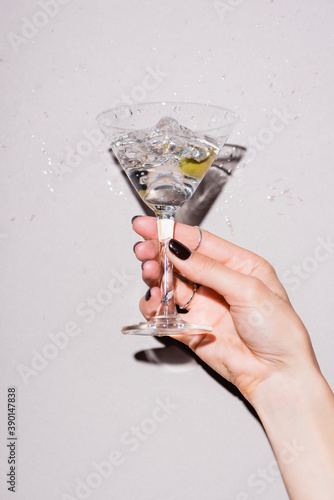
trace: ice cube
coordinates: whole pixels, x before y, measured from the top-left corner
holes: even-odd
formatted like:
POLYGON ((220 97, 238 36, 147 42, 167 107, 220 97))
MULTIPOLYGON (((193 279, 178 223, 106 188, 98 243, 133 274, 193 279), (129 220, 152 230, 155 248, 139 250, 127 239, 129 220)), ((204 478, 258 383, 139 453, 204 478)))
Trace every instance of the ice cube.
POLYGON ((155 128, 155 129, 158 133, 162 131, 163 131, 164 135, 169 134, 171 134, 179 132, 181 128, 181 125, 174 119, 170 117, 164 117, 159 120, 159 121, 155 128))
POLYGON ((194 143, 187 146, 180 151, 181 156, 184 157, 194 159, 197 161, 201 161, 208 157, 210 154, 210 150, 204 144, 199 142, 200 143, 194 145, 194 143))

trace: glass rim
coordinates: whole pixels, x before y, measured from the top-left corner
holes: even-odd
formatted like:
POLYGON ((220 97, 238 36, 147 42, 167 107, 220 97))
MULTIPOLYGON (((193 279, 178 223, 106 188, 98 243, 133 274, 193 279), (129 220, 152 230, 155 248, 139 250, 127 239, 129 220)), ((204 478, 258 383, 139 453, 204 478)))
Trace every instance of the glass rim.
MULTIPOLYGON (((107 114, 115 111, 116 110, 124 110, 136 106, 168 105, 175 106, 179 105, 200 106, 204 108, 212 109, 216 109, 227 113, 231 116, 227 123, 210 129, 210 132, 229 126, 233 126, 241 120, 238 114, 230 109, 225 107, 209 103, 202 103, 187 101, 153 101, 151 102, 147 102, 127 104, 123 104, 109 108, 103 111, 97 115, 96 119, 97 121, 101 118, 107 114)), ((113 129, 118 130, 129 130, 127 127, 112 126, 113 129)), ((207 128, 202 130, 197 130, 197 132, 207 132, 207 128)))

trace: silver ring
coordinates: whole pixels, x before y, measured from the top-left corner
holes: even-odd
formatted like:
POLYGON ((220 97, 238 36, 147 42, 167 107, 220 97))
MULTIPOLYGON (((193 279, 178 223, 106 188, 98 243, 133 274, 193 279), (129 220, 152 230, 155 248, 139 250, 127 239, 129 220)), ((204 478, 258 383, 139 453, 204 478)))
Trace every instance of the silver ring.
POLYGON ((196 292, 198 287, 197 286, 195 283, 193 286, 193 291, 188 301, 183 306, 179 306, 179 309, 183 310, 184 309, 189 305, 193 298, 196 292))
POLYGON ((200 227, 198 226, 193 226, 196 227, 199 231, 199 239, 197 244, 195 248, 194 247, 194 251, 196 251, 200 245, 202 240, 202 231, 200 227))

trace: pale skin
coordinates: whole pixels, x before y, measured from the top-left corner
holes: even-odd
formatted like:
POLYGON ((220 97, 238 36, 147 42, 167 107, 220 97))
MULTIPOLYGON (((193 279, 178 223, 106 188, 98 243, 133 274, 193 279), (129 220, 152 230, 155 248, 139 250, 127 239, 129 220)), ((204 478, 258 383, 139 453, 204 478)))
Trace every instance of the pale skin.
MULTIPOLYGON (((223 377, 234 384, 254 408, 262 422, 276 457, 290 500, 334 500, 334 395, 319 368, 307 330, 294 310, 284 289, 271 265, 261 257, 203 230, 203 238, 197 251, 193 251, 198 241, 199 233, 197 228, 176 223, 174 237, 191 250, 191 256, 185 260, 178 258, 168 249, 168 256, 178 273, 190 281, 201 284, 193 299, 187 308, 189 312, 184 317, 189 323, 206 324, 213 326, 213 335, 190 335, 176 338, 187 345, 206 363, 223 377)), ((136 245, 135 252, 137 259, 144 262, 142 275, 144 282, 151 288, 149 301, 142 297, 140 303, 140 310, 146 318, 152 317, 159 304, 161 296, 158 284, 161 274, 156 218, 143 216, 134 219, 133 228, 144 240, 136 245)), ((180 305, 185 304, 192 293, 192 286, 177 279, 175 285, 175 302, 180 305)))

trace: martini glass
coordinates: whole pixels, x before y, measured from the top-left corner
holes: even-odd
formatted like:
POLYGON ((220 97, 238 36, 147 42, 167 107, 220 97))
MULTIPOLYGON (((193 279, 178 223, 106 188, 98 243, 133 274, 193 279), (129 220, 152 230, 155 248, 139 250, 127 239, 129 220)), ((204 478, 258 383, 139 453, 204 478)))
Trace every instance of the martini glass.
POLYGON ((219 106, 190 103, 159 102, 121 106, 102 112, 97 118, 99 126, 110 141, 111 147, 122 167, 140 196, 157 217, 158 235, 160 244, 162 272, 161 285, 161 303, 154 316, 145 322, 121 328, 122 333, 159 336, 174 336, 194 334, 206 334, 212 332, 212 326, 186 323, 177 313, 174 300, 173 267, 167 257, 166 251, 169 240, 173 237, 175 215, 181 206, 189 200, 220 151, 239 117, 233 112, 219 106))

